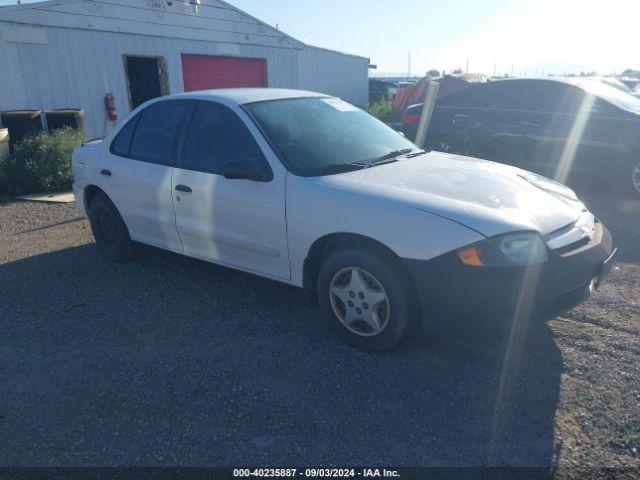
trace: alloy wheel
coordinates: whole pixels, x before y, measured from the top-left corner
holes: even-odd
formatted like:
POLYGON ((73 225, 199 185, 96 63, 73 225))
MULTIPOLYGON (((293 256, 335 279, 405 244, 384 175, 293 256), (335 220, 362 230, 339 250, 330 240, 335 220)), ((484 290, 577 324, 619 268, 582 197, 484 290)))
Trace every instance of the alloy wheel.
POLYGON ((341 270, 334 276, 330 284, 329 291, 333 312, 340 321, 350 332, 363 337, 372 337, 381 334, 389 323, 390 311, 390 303, 389 298, 382 284, 370 273, 360 268, 350 267, 341 270))

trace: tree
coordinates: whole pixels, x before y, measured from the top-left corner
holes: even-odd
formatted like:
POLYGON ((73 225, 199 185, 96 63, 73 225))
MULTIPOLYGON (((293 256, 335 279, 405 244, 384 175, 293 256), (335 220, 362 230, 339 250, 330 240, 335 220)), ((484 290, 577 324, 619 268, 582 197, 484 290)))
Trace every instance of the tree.
POLYGON ((427 76, 433 78, 440 77, 440 73, 439 71, 435 69, 432 69, 427 72, 427 76))
POLYGON ((463 72, 464 71, 460 68, 456 69, 451 73, 454 74, 462 74, 463 72))

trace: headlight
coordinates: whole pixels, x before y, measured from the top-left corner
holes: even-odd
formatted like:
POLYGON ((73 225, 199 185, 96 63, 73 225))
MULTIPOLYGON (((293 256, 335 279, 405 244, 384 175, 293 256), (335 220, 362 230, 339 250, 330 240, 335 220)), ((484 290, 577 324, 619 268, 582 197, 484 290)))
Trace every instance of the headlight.
POLYGON ((461 261, 467 265, 478 267, 507 267, 533 265, 547 262, 549 258, 547 246, 539 234, 532 232, 521 232, 494 237, 458 251, 457 254, 461 261))

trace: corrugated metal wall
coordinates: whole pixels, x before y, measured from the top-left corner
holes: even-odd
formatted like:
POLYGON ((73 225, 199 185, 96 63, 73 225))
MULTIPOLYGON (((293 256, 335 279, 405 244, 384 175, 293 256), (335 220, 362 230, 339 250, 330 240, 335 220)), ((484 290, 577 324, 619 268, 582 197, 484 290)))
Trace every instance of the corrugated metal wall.
POLYGON ((166 9, 151 8, 149 4, 131 0, 74 1, 60 0, 59 2, 6 7, 0 8, 0 110, 31 109, 80 108, 85 109, 85 125, 87 137, 102 136, 113 126, 107 123, 103 100, 106 93, 113 93, 120 119, 130 111, 123 55, 160 56, 165 58, 170 93, 184 92, 181 54, 221 55, 267 59, 268 86, 312 90, 337 96, 361 106, 367 106, 368 88, 368 59, 307 46, 296 40, 219 0, 204 0, 196 12, 186 3, 175 2, 166 9))
POLYGON ((300 78, 300 85, 305 89, 321 92, 340 97, 349 102, 364 108, 368 107, 368 74, 369 60, 361 57, 352 56, 316 47, 307 46, 301 51, 300 78))
MULTIPOLYGON (((112 92, 116 99, 116 106, 121 118, 130 111, 123 55, 162 56, 166 59, 170 94, 184 91, 181 61, 181 53, 224 55, 228 52, 225 44, 219 45, 215 43, 150 37, 137 35, 54 28, 47 28, 48 44, 11 43, 0 41, 0 94, 0 110, 27 109, 85 108, 85 126, 88 137, 102 136, 111 127, 107 123, 103 100, 105 93, 112 92)), ((298 50, 240 45, 237 52, 238 56, 267 59, 269 87, 299 88, 298 73, 299 65, 298 50)))

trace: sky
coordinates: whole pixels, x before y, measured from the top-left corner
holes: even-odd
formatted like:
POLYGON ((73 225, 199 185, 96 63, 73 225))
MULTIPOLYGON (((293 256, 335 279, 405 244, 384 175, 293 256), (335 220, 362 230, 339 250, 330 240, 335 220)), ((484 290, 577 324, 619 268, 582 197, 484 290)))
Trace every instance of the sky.
MULTIPOLYGON (((640 21, 640 0, 406 0, 399 2, 388 0, 228 0, 231 4, 296 38, 310 44, 369 57, 378 68, 374 75, 407 75, 411 53, 411 74, 420 75, 431 69, 450 71, 459 68, 473 72, 534 76, 595 71, 605 76, 629 68, 640 70, 640 37, 637 32, 640 21)), ((16 3, 10 0, 0 0, 0 5, 16 3)))

